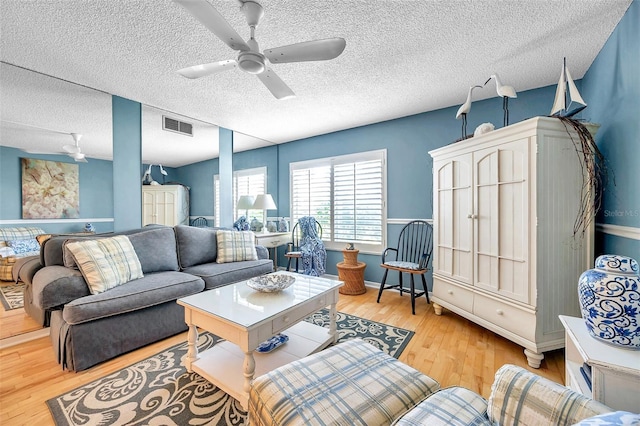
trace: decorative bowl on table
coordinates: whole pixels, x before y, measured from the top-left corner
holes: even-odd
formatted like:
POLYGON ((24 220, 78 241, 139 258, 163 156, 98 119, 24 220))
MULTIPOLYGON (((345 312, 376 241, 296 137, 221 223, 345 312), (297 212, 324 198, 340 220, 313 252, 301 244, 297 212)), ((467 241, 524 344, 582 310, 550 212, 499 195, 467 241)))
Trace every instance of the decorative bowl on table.
POLYGON ((295 277, 290 275, 282 274, 268 274, 249 279, 246 283, 249 287, 257 291, 268 293, 281 291, 287 288, 295 282, 295 277))

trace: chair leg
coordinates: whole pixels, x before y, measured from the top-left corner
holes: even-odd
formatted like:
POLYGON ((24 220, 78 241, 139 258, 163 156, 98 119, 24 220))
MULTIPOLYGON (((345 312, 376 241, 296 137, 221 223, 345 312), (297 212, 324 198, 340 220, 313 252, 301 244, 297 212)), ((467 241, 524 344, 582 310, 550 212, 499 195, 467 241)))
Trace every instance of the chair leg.
POLYGON ((296 257, 296 273, 299 273, 299 257, 296 257))
POLYGON ((415 315, 415 289, 414 278, 414 274, 410 274, 411 298, 412 315, 415 315))
POLYGON ((428 304, 430 304, 430 301, 428 293, 428 289, 426 281, 424 274, 421 274, 422 282, 426 298, 428 304))
POLYGON ((388 271, 390 270, 386 269, 385 269, 379 291, 377 299, 377 303, 379 303, 381 296, 382 292, 384 288, 387 277, 388 271))
POLYGON ((400 296, 404 295, 403 294, 403 276, 402 272, 399 271, 399 288, 400 296))
POLYGON ((291 262, 292 258, 290 257, 288 257, 287 269, 285 270, 290 271, 291 262))

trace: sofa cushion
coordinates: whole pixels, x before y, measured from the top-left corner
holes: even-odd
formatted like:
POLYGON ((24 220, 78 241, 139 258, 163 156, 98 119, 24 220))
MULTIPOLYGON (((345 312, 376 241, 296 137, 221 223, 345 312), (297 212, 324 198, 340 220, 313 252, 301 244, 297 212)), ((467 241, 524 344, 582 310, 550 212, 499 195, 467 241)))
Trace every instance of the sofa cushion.
POLYGON ((178 271, 179 267, 175 233, 173 227, 165 227, 161 228, 156 228, 128 235, 130 241, 134 248, 139 260, 144 274, 163 271, 178 271))
POLYGON ((218 251, 216 261, 218 263, 222 263, 257 260, 258 257, 255 246, 255 236, 253 232, 247 231, 218 231, 217 236, 217 243, 218 251))
POLYGON ((166 271, 164 272, 150 273, 142 278, 128 282, 105 292, 76 299, 65 305, 63 313, 64 320, 69 324, 77 324, 157 305, 183 297, 200 292, 204 289, 204 283, 202 279, 185 273, 174 271, 166 271))
POLYGON ((185 225, 178 225, 174 227, 178 249, 178 256, 180 267, 183 269, 195 265, 216 262, 217 246, 216 230, 208 228, 198 228, 185 225))
POLYGON ((143 276, 142 268, 136 253, 128 237, 124 236, 118 236, 110 238, 73 242, 67 244, 68 249, 72 252, 77 264, 89 287, 92 294, 100 293, 143 276))
POLYGON ((190 266, 182 271, 202 278, 205 282, 206 289, 210 289, 252 278, 261 275, 272 272, 273 270, 273 262, 268 259, 261 259, 261 260, 238 262, 220 264, 216 263, 212 263, 190 266))
POLYGON ((489 420, 497 424, 552 425, 570 425, 585 418, 611 411, 608 407, 579 393, 574 392, 563 386, 514 365, 505 364, 496 372, 489 399, 487 411, 489 420))
POLYGON ((317 353, 285 365, 256 378, 251 385, 249 397, 249 417, 254 425, 306 425, 313 424, 360 425, 364 426, 389 424, 396 418, 411 408, 419 401, 439 388, 439 384, 429 377, 392 357, 360 339, 352 339, 317 353))
MULTIPOLYGON (((115 235, 111 233, 108 234, 99 234, 71 235, 73 234, 54 235, 42 243, 40 255, 41 259, 41 263, 45 266, 65 266, 64 251, 64 245, 69 241, 80 241, 108 237, 115 235)), ((68 265, 71 260, 76 268, 77 268, 70 252, 66 251, 69 258, 65 259, 68 265)))
POLYGON ((461 387, 451 387, 438 391, 434 394, 427 397, 413 408, 395 421, 392 425, 403 426, 441 426, 449 426, 484 425, 491 426, 492 424, 487 417, 487 401, 475 392, 461 387))

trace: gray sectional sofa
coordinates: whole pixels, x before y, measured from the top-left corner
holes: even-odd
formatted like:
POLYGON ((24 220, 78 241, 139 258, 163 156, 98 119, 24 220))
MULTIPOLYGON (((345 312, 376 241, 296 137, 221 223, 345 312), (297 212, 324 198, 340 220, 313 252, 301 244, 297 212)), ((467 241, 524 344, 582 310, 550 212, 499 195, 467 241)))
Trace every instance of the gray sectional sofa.
POLYGON ((175 302, 179 298, 271 272, 273 267, 266 248, 257 246, 258 260, 223 263, 216 263, 217 252, 216 229, 179 225, 175 227, 153 226, 118 234, 127 235, 139 259, 144 276, 98 294, 91 294, 81 272, 71 266, 72 260, 64 247, 66 241, 106 238, 117 234, 102 234, 89 236, 53 236, 41 246, 40 268, 34 268, 33 275, 25 278, 25 310, 34 318, 49 326, 54 350, 63 368, 80 371, 106 360, 186 330, 183 307, 175 302))

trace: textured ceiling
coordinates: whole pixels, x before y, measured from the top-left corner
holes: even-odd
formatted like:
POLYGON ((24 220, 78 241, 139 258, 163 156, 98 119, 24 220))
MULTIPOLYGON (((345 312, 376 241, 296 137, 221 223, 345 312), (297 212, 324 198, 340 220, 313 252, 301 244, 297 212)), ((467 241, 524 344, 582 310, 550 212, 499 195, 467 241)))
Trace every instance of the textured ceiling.
MULTIPOLYGON (((235 53, 180 6, 169 0, 3 0, 0 4, 1 23, 0 54, 2 62, 85 86, 69 90, 81 97, 94 88, 104 93, 94 93, 97 99, 108 93, 135 100, 153 108, 144 109, 150 115, 169 112, 202 121, 202 127, 215 134, 215 124, 252 137, 236 138, 236 151, 284 142, 461 104, 470 85, 483 83, 493 72, 518 91, 556 84, 562 60, 566 56, 574 78, 581 78, 630 4, 632 0, 503 0, 430 1, 398 0, 261 0, 266 12, 255 34, 262 50, 312 39, 343 37, 348 42, 344 54, 331 61, 272 65, 273 70, 296 92, 296 98, 279 101, 253 76, 236 69, 196 80, 185 79, 174 71, 191 65, 235 58, 235 53)), ((10 140, 11 131, 4 123, 8 120, 68 132, 84 132, 87 156, 109 158, 110 120, 87 130, 74 128, 74 120, 56 110, 66 109, 72 117, 107 107, 101 102, 97 107, 62 93, 52 104, 32 105, 39 96, 28 91, 43 89, 35 85, 8 91, 7 64, 2 66, 2 145, 16 146, 17 140, 10 140), (92 130, 102 134, 100 146, 93 147, 92 130), (52 121, 45 116, 55 113, 60 115, 52 121)), ((215 143, 192 143, 193 147, 185 150, 185 142, 172 140, 163 132, 143 147, 144 161, 176 166, 218 156, 215 143)), ((241 36, 248 38, 246 21, 235 0, 209 0, 241 36)), ((496 96, 494 90, 475 91, 476 100, 496 96)), ((142 129, 145 138, 153 133, 142 129)))

